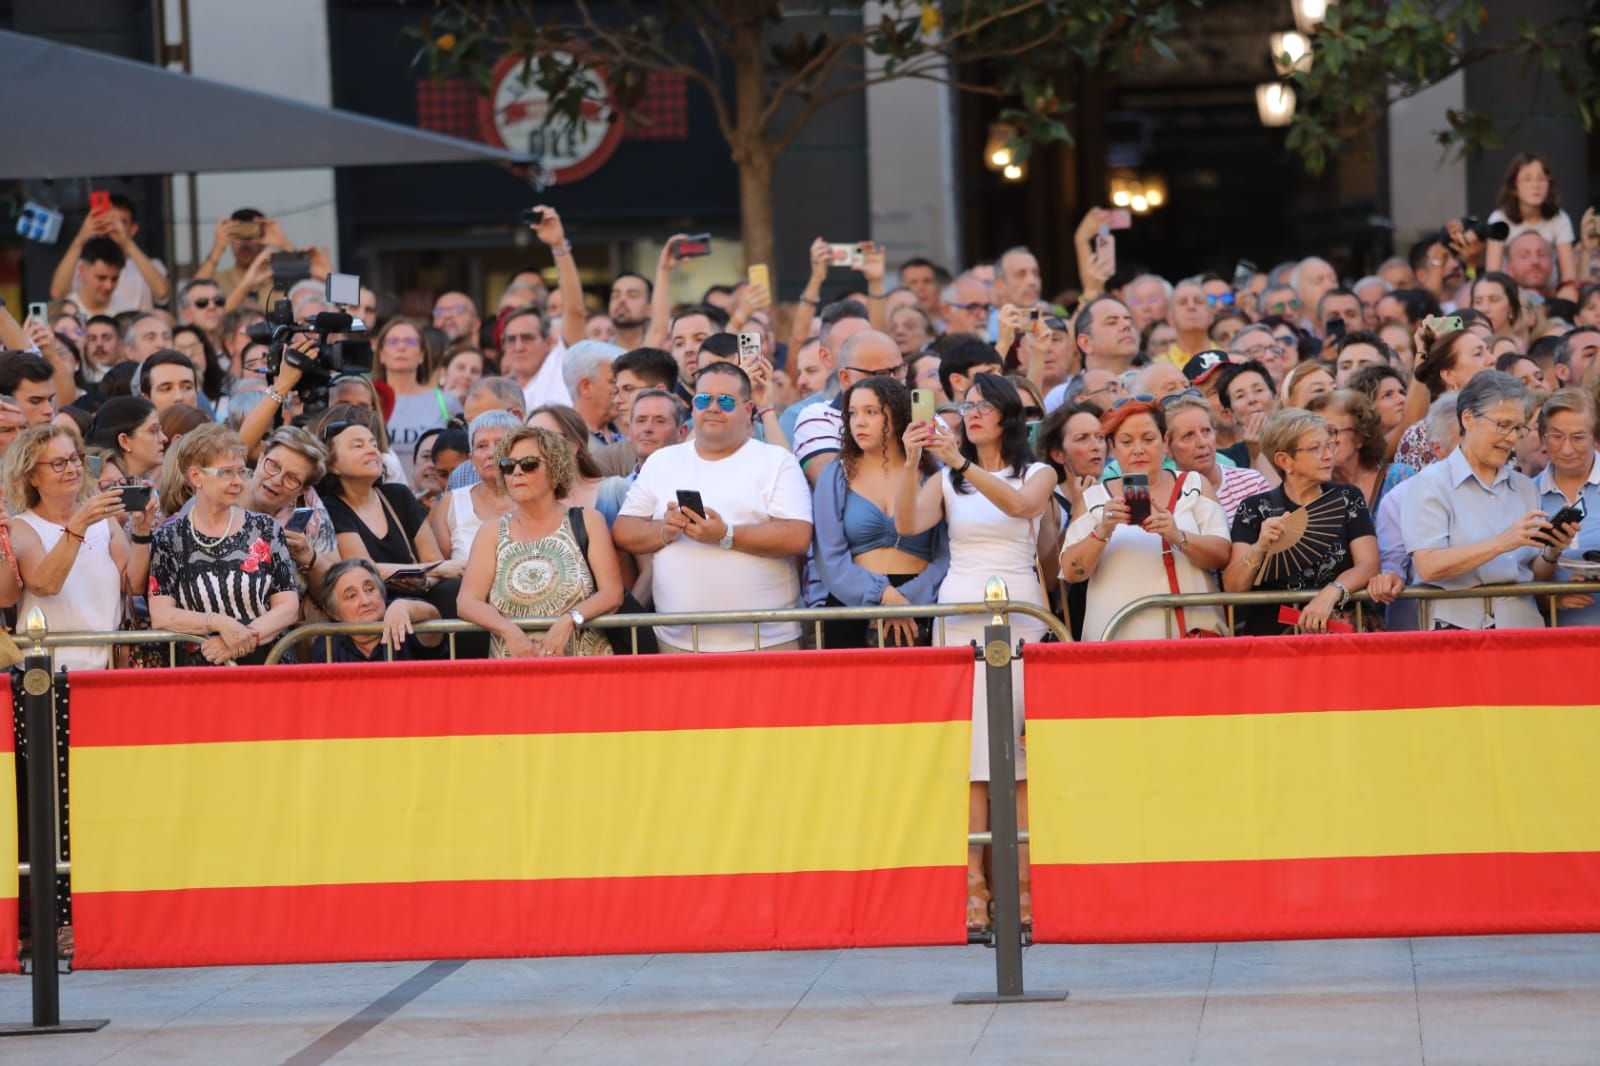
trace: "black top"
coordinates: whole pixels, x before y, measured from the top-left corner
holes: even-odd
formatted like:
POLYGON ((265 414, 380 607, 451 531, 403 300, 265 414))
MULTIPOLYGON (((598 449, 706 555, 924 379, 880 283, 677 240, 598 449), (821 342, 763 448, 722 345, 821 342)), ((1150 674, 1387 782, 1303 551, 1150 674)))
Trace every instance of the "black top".
MULTIPOLYGON (((363 655, 351 637, 344 634, 334 635, 331 663, 356 663, 385 662, 388 658, 385 646, 381 641, 375 645, 371 656, 363 655)), ((439 648, 427 648, 421 644, 416 634, 410 634, 394 653, 393 661, 414 661, 434 658, 439 648)), ((308 663, 326 663, 330 661, 325 647, 328 637, 319 637, 314 640, 308 663)))
POLYGON ((381 483, 375 487, 387 501, 401 528, 386 514, 388 529, 384 538, 378 539, 342 497, 334 493, 325 494, 322 499, 333 522, 335 533, 357 533, 361 538, 368 556, 374 563, 404 565, 416 561, 412 548, 415 536, 427 519, 427 513, 406 486, 393 483, 381 483))
MULTIPOLYGON (((1277 565, 1267 567, 1268 574, 1257 588, 1264 590, 1304 590, 1324 588, 1352 565, 1350 547, 1354 539, 1375 535, 1375 527, 1365 500, 1359 490, 1349 484, 1329 483, 1313 507, 1325 501, 1337 522, 1329 547, 1305 557, 1300 566, 1281 558, 1277 565), (1326 500, 1330 493, 1340 498, 1337 504, 1326 500), (1282 571, 1286 562, 1289 572, 1282 571)), ((1250 545, 1256 543, 1264 519, 1283 515, 1297 508, 1280 485, 1272 490, 1246 498, 1240 505, 1234 517, 1231 532, 1233 542, 1250 545)), ((1236 631, 1242 635, 1278 635, 1292 630, 1278 621, 1279 605, 1265 604, 1240 608, 1236 614, 1236 631)), ((1302 544, 1316 536, 1309 529, 1302 544)))

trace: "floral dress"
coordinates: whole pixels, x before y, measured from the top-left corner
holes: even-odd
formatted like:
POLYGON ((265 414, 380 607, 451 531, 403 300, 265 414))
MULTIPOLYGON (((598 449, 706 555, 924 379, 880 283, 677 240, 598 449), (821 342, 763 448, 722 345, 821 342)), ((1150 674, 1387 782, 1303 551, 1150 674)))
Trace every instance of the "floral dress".
MULTIPOLYGON (((181 610, 222 614, 246 624, 267 612, 272 597, 281 592, 297 592, 295 568, 280 526, 268 515, 246 511, 239 529, 219 539, 196 534, 190 516, 170 521, 154 532, 151 553, 149 594, 171 596, 181 610)), ((197 644, 180 644, 177 649, 177 665, 208 665, 197 644)), ((237 662, 244 664, 263 662, 269 649, 265 645, 237 662)))
MULTIPOLYGON (((565 513, 560 524, 551 535, 532 541, 518 541, 511 536, 509 514, 498 521, 495 576, 487 601, 507 620, 561 616, 594 594, 595 584, 589 566, 571 531, 570 516, 565 513)), ((574 655, 611 655, 613 649, 602 633, 586 627, 576 632, 574 655)), ((507 657, 507 649, 497 636, 491 642, 491 656, 507 657)))

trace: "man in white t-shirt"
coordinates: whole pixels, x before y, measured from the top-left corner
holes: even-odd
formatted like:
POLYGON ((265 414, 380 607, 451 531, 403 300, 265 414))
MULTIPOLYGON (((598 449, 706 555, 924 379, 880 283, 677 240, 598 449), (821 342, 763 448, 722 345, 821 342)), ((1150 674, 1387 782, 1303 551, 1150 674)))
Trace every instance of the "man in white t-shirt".
MULTIPOLYGON (((664 613, 721 610, 762 610, 795 607, 800 590, 795 561, 807 551, 812 535, 810 489, 793 455, 786 449, 754 440, 750 379, 735 363, 715 362, 695 377, 693 410, 694 438, 687 443, 660 448, 645 459, 612 530, 618 548, 639 555, 653 555, 652 591, 655 608, 664 613), (704 515, 679 505, 678 492, 698 492, 704 515)), ((700 626, 699 651, 747 651, 756 649, 755 625, 700 626)), ((761 649, 798 648, 802 627, 793 623, 760 625, 761 649)), ((656 627, 662 651, 691 651, 696 645, 689 626, 656 627)))
POLYGON ((522 386, 527 411, 549 404, 570 404, 572 398, 565 385, 563 371, 564 345, 553 348, 543 315, 535 305, 513 312, 504 322, 501 343, 500 372, 522 386))

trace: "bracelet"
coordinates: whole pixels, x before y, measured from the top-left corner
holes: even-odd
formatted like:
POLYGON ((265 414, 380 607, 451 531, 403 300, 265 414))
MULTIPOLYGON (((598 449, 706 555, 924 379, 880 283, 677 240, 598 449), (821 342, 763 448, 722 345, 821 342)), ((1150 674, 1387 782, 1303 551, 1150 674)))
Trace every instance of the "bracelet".
POLYGON ((551 245, 550 249, 553 257, 571 256, 572 252, 572 246, 569 240, 565 240, 559 245, 551 245))
POLYGON ((1342 609, 1347 605, 1350 595, 1350 590, 1339 581, 1333 581, 1330 586, 1338 589, 1340 593, 1340 598, 1335 609, 1342 609))
POLYGON ((65 534, 80 544, 85 543, 85 536, 74 531, 68 526, 62 526, 65 534))
POLYGON ((277 403, 281 407, 287 403, 287 396, 279 393, 272 389, 266 390, 266 396, 277 403))
POLYGON ((1099 541, 1105 544, 1109 544, 1109 538, 1100 536, 1097 528, 1090 528, 1090 536, 1094 539, 1099 541))
POLYGON ((868 293, 868 301, 880 301, 886 299, 885 294, 874 294, 868 293))
POLYGON ((1180 552, 1185 552, 1189 544, 1189 539, 1186 531, 1180 531, 1180 538, 1175 547, 1180 552))
POLYGON ((775 413, 776 409, 775 406, 767 406, 767 407, 759 409, 756 414, 758 419, 764 418, 769 414, 775 413))
POLYGON ((820 300, 808 297, 802 294, 799 298, 800 302, 807 304, 814 308, 820 308, 820 300))
POLYGON ((1542 550, 1540 553, 1540 559, 1546 563, 1551 565, 1555 565, 1559 564, 1560 554, 1558 550, 1556 555, 1553 559, 1542 550))
POLYGON ((130 532, 129 537, 131 542, 136 545, 147 545, 152 544, 153 536, 149 534, 141 535, 130 532))
POLYGON ((968 469, 973 465, 971 458, 966 458, 961 466, 955 469, 955 473, 965 474, 968 469))

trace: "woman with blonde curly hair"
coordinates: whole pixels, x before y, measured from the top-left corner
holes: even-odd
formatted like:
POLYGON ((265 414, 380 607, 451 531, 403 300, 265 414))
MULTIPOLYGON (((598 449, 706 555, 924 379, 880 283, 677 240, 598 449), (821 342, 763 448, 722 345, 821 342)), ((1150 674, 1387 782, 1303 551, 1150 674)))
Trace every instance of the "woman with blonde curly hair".
POLYGON ((504 436, 497 450, 496 474, 514 505, 511 513, 480 528, 473 542, 457 603, 459 617, 490 630, 492 657, 518 657, 611 654, 611 646, 601 632, 583 627, 589 619, 616 609, 623 600, 623 585, 617 555, 603 518, 593 509, 566 506, 577 474, 573 450, 558 432, 536 427, 522 427, 504 436), (546 617, 557 619, 536 643, 516 624, 519 620, 546 617), (582 522, 582 534, 573 526, 582 522))

